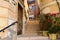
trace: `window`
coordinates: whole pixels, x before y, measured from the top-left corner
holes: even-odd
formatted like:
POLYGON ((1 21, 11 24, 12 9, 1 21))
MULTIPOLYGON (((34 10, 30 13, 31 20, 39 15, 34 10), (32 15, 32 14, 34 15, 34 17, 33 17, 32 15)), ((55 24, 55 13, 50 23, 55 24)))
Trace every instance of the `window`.
POLYGON ((30 2, 34 1, 36 0, 27 0, 30 2))
POLYGON ((34 10, 34 6, 29 6, 30 11, 31 10, 34 10))
POLYGON ((35 2, 35 0, 28 0, 29 5, 30 4, 35 2))

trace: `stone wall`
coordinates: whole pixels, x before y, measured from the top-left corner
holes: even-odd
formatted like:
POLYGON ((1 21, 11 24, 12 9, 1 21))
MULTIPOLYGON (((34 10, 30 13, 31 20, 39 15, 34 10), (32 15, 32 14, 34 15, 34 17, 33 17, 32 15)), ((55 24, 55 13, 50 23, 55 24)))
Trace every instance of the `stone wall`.
MULTIPOLYGON (((0 30, 11 24, 16 21, 17 21, 17 16, 18 18, 17 13, 17 4, 15 5, 12 4, 14 3, 10 3, 13 1, 9 2, 11 1, 8 2, 7 0, 3 1, 5 0, 0 0, 0 30)), ((1 40, 16 40, 17 36, 16 38, 17 32, 17 24, 14 25, 7 29, 3 32, 0 32, 0 36, 1 40)), ((16 4, 17 2, 17 0, 15 0, 16 4)))
MULTIPOLYGON (((38 2, 41 12, 42 13, 46 13, 44 14, 51 13, 58 13, 59 11, 58 4, 57 6, 56 0, 37 0, 40 2, 38 2)), ((59 0, 58 2, 60 2, 59 0)))

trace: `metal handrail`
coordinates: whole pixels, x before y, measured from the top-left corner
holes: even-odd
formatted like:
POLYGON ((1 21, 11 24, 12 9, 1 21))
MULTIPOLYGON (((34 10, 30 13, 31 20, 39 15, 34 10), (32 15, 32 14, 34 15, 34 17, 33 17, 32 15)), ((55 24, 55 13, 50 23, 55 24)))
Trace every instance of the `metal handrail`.
POLYGON ((5 32, 3 31, 10 27, 16 23, 18 23, 18 21, 16 21, 6 27, 0 30, 1 33, 2 31, 5 32))

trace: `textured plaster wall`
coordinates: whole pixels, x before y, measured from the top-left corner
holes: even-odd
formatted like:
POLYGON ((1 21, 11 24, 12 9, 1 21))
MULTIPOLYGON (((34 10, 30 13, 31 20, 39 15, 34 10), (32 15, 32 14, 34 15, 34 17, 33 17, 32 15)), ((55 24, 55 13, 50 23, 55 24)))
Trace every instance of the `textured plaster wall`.
MULTIPOLYGON (((0 30, 4 28, 14 22, 17 21, 17 16, 18 18, 17 13, 17 4, 14 6, 11 2, 11 5, 9 2, 2 0, 0 0, 0 30), (2 6, 2 4, 3 4, 3 5, 2 6)), ((17 29, 17 24, 14 25, 7 29, 3 32, 0 32, 0 36, 1 40, 16 40, 17 36, 16 38, 17 32, 16 33, 17 29), (15 37, 15 38, 14 39, 14 37, 15 37)), ((15 0, 16 2, 18 1, 16 0, 15 0)))
POLYGON ((47 13, 58 13, 59 11, 58 5, 57 4, 55 0, 41 0, 37 3, 39 3, 39 5, 41 12, 46 14, 47 13))

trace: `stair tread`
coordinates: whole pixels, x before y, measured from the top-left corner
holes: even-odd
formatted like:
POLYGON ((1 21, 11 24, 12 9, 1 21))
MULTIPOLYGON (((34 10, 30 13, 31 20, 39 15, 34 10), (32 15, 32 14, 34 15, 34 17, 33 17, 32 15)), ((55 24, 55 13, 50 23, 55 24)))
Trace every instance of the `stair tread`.
POLYGON ((39 21, 35 20, 31 21, 28 21, 25 32, 27 35, 37 35, 37 31, 39 30, 39 21))

